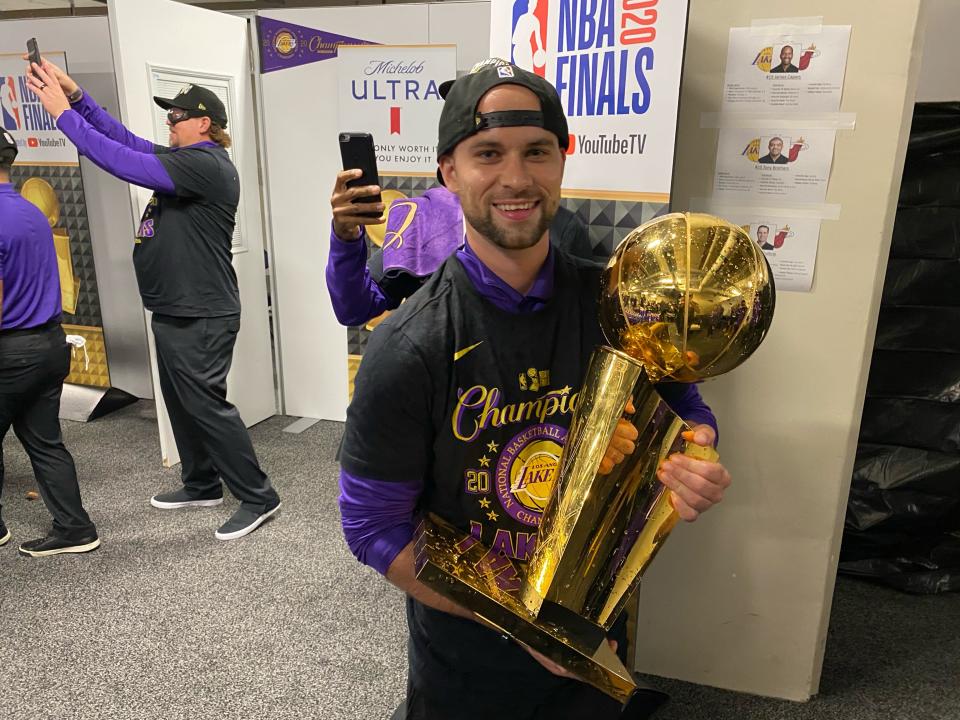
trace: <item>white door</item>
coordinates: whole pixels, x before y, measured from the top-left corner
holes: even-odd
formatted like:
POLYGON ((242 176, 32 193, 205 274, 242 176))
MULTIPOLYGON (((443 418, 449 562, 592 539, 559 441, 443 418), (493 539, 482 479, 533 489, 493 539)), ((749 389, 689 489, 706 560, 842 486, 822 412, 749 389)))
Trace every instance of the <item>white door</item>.
MULTIPOLYGON (((181 79, 208 87, 225 99, 229 118, 228 130, 233 140, 232 156, 240 175, 241 198, 237 216, 238 233, 234 238, 234 266, 238 276, 242 308, 242 321, 228 383, 228 398, 235 404, 248 427, 274 414, 276 406, 266 291, 264 252, 247 26, 243 19, 166 0, 108 0, 108 14, 121 113, 124 124, 133 132, 163 145, 167 137, 158 121, 158 109, 151 98, 181 79)), ((159 389, 152 334, 149 339, 163 461, 168 467, 180 461, 159 389)), ((135 219, 140 217, 152 193, 132 186, 131 195, 135 219)))

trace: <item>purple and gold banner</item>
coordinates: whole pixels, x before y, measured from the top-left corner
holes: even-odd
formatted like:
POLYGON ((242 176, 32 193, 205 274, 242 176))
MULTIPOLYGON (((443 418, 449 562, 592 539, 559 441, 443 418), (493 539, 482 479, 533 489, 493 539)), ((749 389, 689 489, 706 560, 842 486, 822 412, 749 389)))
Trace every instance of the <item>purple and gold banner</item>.
POLYGON ((371 41, 340 35, 266 17, 257 16, 256 21, 257 26, 261 74, 321 61, 337 57, 339 47, 343 45, 374 45, 378 44, 371 41))

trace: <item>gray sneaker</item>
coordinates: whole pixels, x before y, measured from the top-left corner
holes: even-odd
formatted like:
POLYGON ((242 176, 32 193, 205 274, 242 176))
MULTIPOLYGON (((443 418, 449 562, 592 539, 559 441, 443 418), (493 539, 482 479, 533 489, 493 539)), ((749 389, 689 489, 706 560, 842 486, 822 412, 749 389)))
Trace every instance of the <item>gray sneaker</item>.
POLYGON ((153 507, 161 509, 174 509, 192 507, 210 507, 222 504, 223 500, 223 496, 203 499, 199 498, 194 498, 187 494, 186 490, 182 488, 179 490, 158 494, 151 498, 150 503, 153 507))
POLYGON ((259 514, 243 507, 239 508, 228 521, 221 526, 215 533, 215 539, 226 541, 240 538, 254 531, 269 518, 280 510, 281 505, 278 501, 277 505, 259 514))

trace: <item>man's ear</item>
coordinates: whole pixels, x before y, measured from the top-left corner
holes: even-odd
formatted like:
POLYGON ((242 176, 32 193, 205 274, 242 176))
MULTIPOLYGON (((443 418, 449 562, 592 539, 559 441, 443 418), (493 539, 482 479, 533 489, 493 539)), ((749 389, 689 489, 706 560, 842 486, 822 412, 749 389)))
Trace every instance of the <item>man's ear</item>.
POLYGON ((452 192, 456 193, 458 189, 457 175, 453 158, 451 154, 443 155, 439 160, 439 168, 444 181, 445 187, 452 192))
POLYGON ((208 117, 202 116, 199 118, 200 122, 198 129, 201 134, 208 134, 212 124, 212 120, 208 117))

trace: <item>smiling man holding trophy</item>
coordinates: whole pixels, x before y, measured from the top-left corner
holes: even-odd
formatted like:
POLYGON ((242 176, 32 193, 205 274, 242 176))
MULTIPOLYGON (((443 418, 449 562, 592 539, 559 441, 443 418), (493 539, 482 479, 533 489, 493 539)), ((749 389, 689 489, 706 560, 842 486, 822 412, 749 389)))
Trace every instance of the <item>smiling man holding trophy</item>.
MULTIPOLYGON (((439 177, 460 199, 465 218, 465 243, 421 289, 375 331, 358 373, 341 452, 341 508, 345 535, 353 553, 406 592, 410 635, 407 701, 400 719, 417 720, 629 718, 633 681, 622 665, 627 640, 622 610, 642 571, 678 517, 691 521, 721 499, 731 477, 713 453, 715 421, 693 384, 649 382, 669 378, 688 382, 732 367, 762 339, 772 310, 772 289, 762 255, 747 235, 718 220, 673 214, 653 237, 642 228, 626 239, 606 270, 583 264, 550 247, 547 229, 558 204, 569 131, 556 92, 544 79, 501 61, 475 70, 446 88, 438 145, 439 177)), ((371 207, 337 205, 333 231, 349 233, 371 207)), ((356 198, 371 194, 373 188, 353 188, 356 198)))

